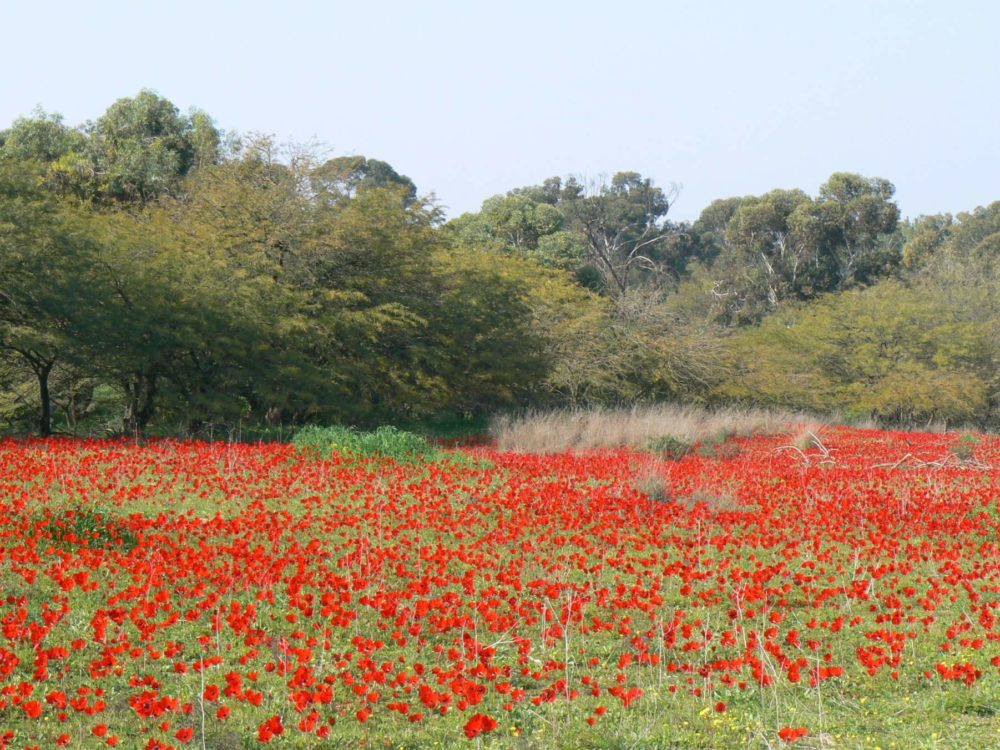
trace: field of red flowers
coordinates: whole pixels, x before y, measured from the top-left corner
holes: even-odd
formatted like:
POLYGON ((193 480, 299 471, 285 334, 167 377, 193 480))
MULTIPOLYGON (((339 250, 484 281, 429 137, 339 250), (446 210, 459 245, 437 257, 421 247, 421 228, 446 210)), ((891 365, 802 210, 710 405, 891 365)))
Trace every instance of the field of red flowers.
POLYGON ((46 440, 0 442, 0 748, 245 748, 269 743, 281 747, 1000 747, 1000 440, 830 428, 808 449, 792 447, 789 435, 740 439, 674 459, 626 450, 539 456, 472 448, 431 464, 309 455, 287 445, 46 440))

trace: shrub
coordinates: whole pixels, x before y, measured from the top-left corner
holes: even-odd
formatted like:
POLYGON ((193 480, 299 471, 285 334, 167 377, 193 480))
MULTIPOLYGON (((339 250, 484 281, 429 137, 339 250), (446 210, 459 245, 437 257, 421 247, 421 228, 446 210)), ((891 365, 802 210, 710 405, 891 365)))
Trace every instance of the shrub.
POLYGON ((651 452, 661 454, 666 457, 673 458, 680 458, 687 454, 691 449, 691 443, 682 439, 669 435, 663 435, 651 439, 647 444, 646 448, 651 452))
POLYGON ((334 451, 350 457, 359 458, 380 456, 407 462, 422 460, 433 460, 439 456, 439 452, 423 437, 391 426, 382 426, 373 431, 365 432, 342 426, 321 427, 317 426, 307 426, 298 431, 291 442, 301 449, 313 450, 322 455, 328 455, 334 451))
POLYGON ((389 458, 401 463, 444 462, 457 466, 486 469, 494 465, 488 459, 458 450, 443 450, 435 446, 424 437, 392 426, 382 426, 373 431, 366 432, 342 426, 323 427, 307 426, 298 431, 291 442, 302 450, 325 456, 335 452, 352 459, 380 457, 389 458))
POLYGON ((963 461, 968 461, 973 458, 976 446, 980 444, 981 440, 971 433, 963 433, 951 447, 951 453, 959 459, 963 461))

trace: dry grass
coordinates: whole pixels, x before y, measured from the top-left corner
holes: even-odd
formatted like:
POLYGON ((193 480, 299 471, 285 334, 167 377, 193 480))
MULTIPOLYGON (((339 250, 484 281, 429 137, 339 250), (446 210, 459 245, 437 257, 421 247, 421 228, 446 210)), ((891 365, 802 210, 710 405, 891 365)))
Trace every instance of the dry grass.
POLYGON ((826 425, 816 422, 810 422, 801 424, 798 432, 790 444, 800 451, 804 452, 823 447, 822 428, 826 425))
POLYGON ((655 502, 675 503, 691 509, 699 504, 705 504, 713 511, 718 512, 723 511, 736 512, 745 510, 732 491, 704 486, 698 486, 683 492, 676 492, 672 484, 668 467, 663 461, 650 458, 637 464, 631 484, 634 489, 638 490, 655 502))
POLYGON ((518 417, 503 416, 494 420, 490 430, 502 450, 530 453, 541 453, 627 446, 644 448, 652 441, 666 436, 687 444, 716 439, 720 436, 744 436, 785 432, 803 424, 815 433, 822 422, 813 415, 790 411, 729 408, 710 410, 701 407, 662 404, 624 409, 569 410, 530 414, 518 417))

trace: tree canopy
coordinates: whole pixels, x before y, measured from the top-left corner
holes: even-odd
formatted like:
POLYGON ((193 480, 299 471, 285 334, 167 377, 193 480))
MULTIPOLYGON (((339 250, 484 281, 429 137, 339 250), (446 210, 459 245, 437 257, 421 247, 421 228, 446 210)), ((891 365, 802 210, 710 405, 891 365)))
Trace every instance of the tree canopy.
POLYGON ((366 425, 537 407, 671 400, 778 404, 867 415, 901 423, 932 419, 995 421, 998 417, 1000 342, 1000 204, 901 222, 890 181, 846 172, 834 173, 812 194, 796 187, 715 200, 690 224, 668 218, 677 189, 627 169, 606 178, 555 177, 485 199, 480 210, 446 221, 439 205, 388 162, 365 155, 335 155, 261 135, 224 133, 202 109, 183 112, 156 92, 145 90, 112 103, 95 121, 71 127, 59 115, 37 110, 0 131, 0 428, 7 430, 198 433, 215 425, 332 422, 366 425))

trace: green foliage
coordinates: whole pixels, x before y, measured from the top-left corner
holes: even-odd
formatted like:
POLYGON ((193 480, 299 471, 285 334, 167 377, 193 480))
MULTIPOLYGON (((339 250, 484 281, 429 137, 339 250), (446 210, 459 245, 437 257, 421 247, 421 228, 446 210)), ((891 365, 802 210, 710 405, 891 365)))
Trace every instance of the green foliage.
POLYGON ((335 453, 351 459, 377 459, 388 458, 398 463, 417 463, 441 462, 465 467, 488 468, 493 466, 492 462, 455 450, 441 450, 421 435, 392 426, 381 426, 372 431, 362 431, 351 427, 335 426, 322 427, 310 425, 297 430, 291 442, 303 451, 326 456, 335 453))
POLYGON ((62 202, 43 188, 42 167, 39 163, 0 159, 0 356, 17 359, 24 375, 28 373, 36 380, 39 409, 36 430, 45 436, 51 430, 51 402, 49 382, 52 371, 64 358, 71 345, 71 322, 76 316, 86 315, 96 301, 83 277, 92 260, 93 242, 76 232, 76 224, 86 211, 75 204, 62 202))
POLYGON ((981 443, 981 440, 973 434, 969 433, 961 433, 951 448, 952 454, 963 461, 970 461, 974 456, 976 447, 981 443))
POLYGON ((900 214, 893 200, 894 187, 886 180, 836 172, 820 189, 815 200, 800 190, 775 190, 763 195, 713 202, 694 225, 696 238, 711 249, 700 254, 716 257, 712 269, 717 319, 728 324, 743 325, 757 323, 787 300, 808 300, 826 292, 846 290, 861 284, 870 284, 891 273, 900 264, 900 249, 892 240, 900 214))
POLYGON ((257 136, 222 141, 209 114, 193 109, 186 114, 151 90, 113 103, 95 122, 75 128, 40 109, 0 132, 0 425, 13 431, 236 433, 270 434, 284 425, 426 423, 443 414, 464 414, 475 421, 496 410, 663 401, 741 401, 873 415, 895 421, 998 419, 1000 406, 1000 203, 966 213, 928 217, 899 226, 893 185, 885 179, 835 172, 813 197, 797 189, 714 201, 691 226, 667 221, 673 194, 635 171, 588 183, 554 178, 486 199, 480 211, 443 224, 442 210, 388 163, 362 156, 322 157, 312 150, 257 136))
POLYGON ((34 377, 25 367, 18 357, 8 352, 2 352, 0 356, 0 424, 13 425, 25 425, 34 423, 38 413, 37 394, 37 385, 34 377))
POLYGON ((80 548, 101 549, 115 549, 127 554, 139 545, 139 537, 127 524, 113 516, 106 516, 95 510, 78 506, 69 509, 56 516, 48 513, 36 519, 33 525, 40 537, 60 548, 70 550, 76 550, 80 548))
POLYGON ((54 163, 68 154, 82 152, 86 147, 86 140, 84 135, 78 131, 65 125, 60 115, 36 109, 31 116, 18 118, 9 129, 0 132, 0 159, 22 162, 54 163))
POLYGON ((726 373, 722 341, 717 328, 674 308, 660 297, 634 291, 613 300, 580 294, 549 299, 562 302, 545 318, 549 331, 550 370, 545 385, 571 406, 665 400, 703 401, 726 373))
POLYGON ((558 231, 564 224, 565 218, 557 208, 549 203, 536 201, 522 193, 495 196, 484 201, 480 214, 480 220, 488 237, 498 243, 503 249, 513 252, 525 252, 537 249, 541 239, 558 231))
POLYGON ((558 297, 566 293, 569 283, 561 275, 547 272, 531 261, 512 258, 507 260, 477 252, 457 248, 450 251, 434 254, 433 265, 438 287, 434 309, 427 309, 428 329, 425 339, 439 355, 426 368, 442 383, 441 402, 447 410, 480 414, 531 401, 533 388, 547 375, 546 330, 551 321, 541 317, 545 293, 558 297))
POLYGON ((438 457, 438 452, 421 436, 390 426, 382 426, 371 432, 366 432, 343 426, 321 427, 312 425, 300 429, 293 438, 292 442, 301 449, 312 450, 324 455, 334 452, 353 458, 383 457, 405 462, 432 460, 438 457))
POLYGON ((198 112, 184 117, 170 101, 147 89, 143 89, 135 97, 118 99, 94 124, 90 142, 98 177, 98 193, 100 197, 128 203, 144 203, 175 188, 181 178, 197 164, 213 161, 219 142, 219 134, 208 116, 198 112))
POLYGON ((904 268, 911 271, 920 269, 927 266, 932 260, 937 251, 948 238, 953 221, 952 215, 947 214, 927 217, 921 217, 916 221, 908 223, 903 227, 904 241, 902 252, 902 264, 904 268))
POLYGON ((886 282, 870 289, 829 296, 810 306, 803 306, 769 317, 760 327, 747 330, 731 340, 737 376, 720 387, 724 396, 828 413, 838 411, 852 415, 870 415, 894 423, 919 423, 933 420, 962 421, 986 418, 989 406, 989 383, 993 361, 986 326, 965 320, 927 295, 893 282, 886 282))
POLYGON ((668 435, 664 435, 652 439, 647 443, 646 448, 648 451, 661 454, 669 458, 680 458, 688 454, 693 446, 690 442, 668 435))
POLYGON ((659 286, 680 275, 688 259, 685 252, 691 245, 683 243, 680 230, 665 220, 673 196, 636 172, 618 172, 609 180, 600 180, 585 186, 572 177, 563 182, 560 178, 551 178, 542 185, 521 188, 484 200, 480 213, 462 216, 450 223, 448 229, 459 243, 532 258, 547 266, 573 271, 584 285, 616 298, 644 285, 659 286))
POLYGON ((398 174, 392 166, 386 162, 357 155, 340 157, 329 160, 311 171, 309 178, 314 190, 318 191, 323 199, 333 202, 347 198, 352 198, 361 190, 384 187, 393 187, 402 188, 405 203, 410 204, 417 198, 417 188, 409 177, 398 174))
POLYGON ((882 240, 895 231, 899 218, 899 209, 892 200, 896 189, 890 181, 880 178, 867 178, 856 174, 839 172, 834 174, 821 186, 812 218, 831 263, 836 272, 834 288, 840 290, 859 284, 871 284, 899 265, 900 258, 892 244, 882 240))

